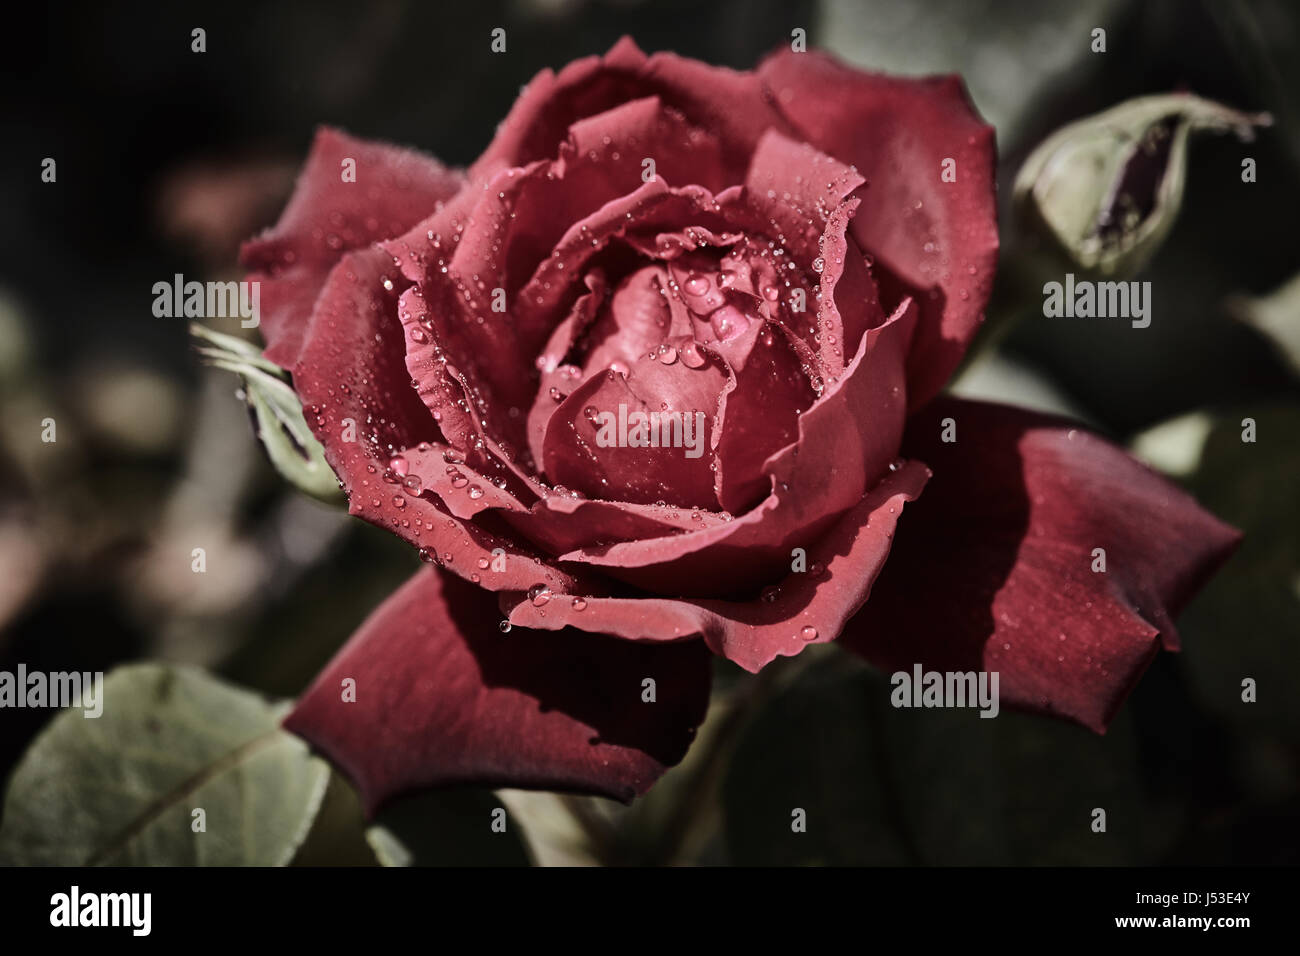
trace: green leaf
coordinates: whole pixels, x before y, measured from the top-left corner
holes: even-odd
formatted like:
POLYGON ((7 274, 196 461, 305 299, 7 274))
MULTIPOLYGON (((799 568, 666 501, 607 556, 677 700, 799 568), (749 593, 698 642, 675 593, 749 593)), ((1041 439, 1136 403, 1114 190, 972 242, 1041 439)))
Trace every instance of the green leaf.
POLYGON ((1192 131, 1235 131, 1244 141, 1253 138, 1254 127, 1272 122, 1266 115, 1249 115, 1189 94, 1165 94, 1137 98, 1063 127, 1038 146, 1024 163, 1014 182, 1013 199, 1021 216, 1048 238, 1070 267, 1105 277, 1124 278, 1138 273, 1163 242, 1179 213, 1185 185, 1187 146, 1192 131))
POLYGON ((1086 41, 1092 27, 1109 26, 1123 8, 1126 0, 1042 0, 1001 9, 968 0, 927 0, 922 15, 914 0, 820 0, 815 28, 816 43, 861 68, 901 75, 960 74, 982 116, 996 128, 1000 152, 1016 146, 1022 128, 1042 112, 1044 94, 1083 66, 1091 66, 1096 57, 1086 41))
POLYGON ((190 327, 191 333, 200 344, 195 348, 207 364, 238 374, 243 381, 243 394, 252 415, 255 431, 271 462, 281 475, 302 491, 326 503, 339 504, 345 500, 334 473, 325 458, 323 448, 306 423, 301 403, 282 370, 262 357, 255 346, 241 339, 213 331, 193 322, 190 327))
POLYGON ((726 841, 732 863, 740 865, 891 865, 915 862, 900 825, 899 810, 881 779, 883 744, 874 699, 878 678, 863 669, 844 670, 839 660, 829 659, 814 663, 762 710, 739 739, 723 785, 726 841), (795 810, 806 813, 806 832, 793 832, 795 810))
POLYGON ((1153 862, 1173 836, 1174 818, 1157 812, 1140 787, 1136 743, 1124 713, 1102 737, 1056 719, 1001 711, 994 719, 981 718, 975 709, 898 709, 891 706, 888 676, 868 670, 846 652, 812 666, 753 722, 737 747, 724 791, 729 851, 735 863, 761 865, 817 864, 1036 865, 1124 864, 1153 862), (807 833, 791 832, 791 812, 796 806, 807 811, 807 833), (1095 808, 1106 810, 1107 832, 1092 832, 1095 808))
POLYGON ((448 789, 424 792, 400 799, 382 809, 365 835, 380 862, 386 866, 528 866, 530 861, 513 822, 508 816, 505 833, 491 830, 493 810, 504 805, 489 791, 448 789))
POLYGON ((14 772, 7 794, 0 836, 0 864, 13 865, 284 865, 309 831, 329 779, 328 765, 311 756, 305 743, 278 727, 288 704, 275 705, 191 668, 149 663, 118 668, 103 681, 103 715, 88 719, 79 708, 61 711, 33 743, 14 772), (205 832, 194 832, 196 808, 204 811, 205 832))
POLYGON ((1295 437, 1300 436, 1300 408, 1281 407, 1247 410, 1219 421, 1208 437, 1199 470, 1188 483, 1201 505, 1245 533, 1239 548, 1179 619, 1185 659, 1196 691, 1210 709, 1239 727, 1293 742, 1300 741, 1300 655, 1296 643, 1300 630, 1300 453, 1295 437), (1242 701, 1242 681, 1248 677, 1257 681, 1258 699, 1253 704, 1242 701), (1249 416, 1256 421, 1256 442, 1243 442, 1241 420, 1249 416))

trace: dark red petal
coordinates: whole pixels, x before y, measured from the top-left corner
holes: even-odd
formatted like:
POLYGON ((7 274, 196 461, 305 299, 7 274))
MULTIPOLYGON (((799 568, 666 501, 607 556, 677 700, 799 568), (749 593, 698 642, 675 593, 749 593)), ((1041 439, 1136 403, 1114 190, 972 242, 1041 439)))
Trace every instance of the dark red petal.
POLYGON ((603 57, 589 57, 569 63, 558 75, 546 69, 531 81, 502 124, 495 139, 470 171, 475 179, 487 178, 500 169, 550 157, 571 123, 645 96, 658 96, 665 105, 681 112, 691 124, 714 132, 722 146, 726 180, 739 183, 755 143, 769 126, 789 130, 789 123, 763 99, 761 86, 755 74, 707 65, 666 52, 647 57, 630 38, 624 37, 603 57))
POLYGON ((739 515, 759 501, 770 491, 770 479, 762 467, 769 457, 798 439, 799 415, 813 404, 816 395, 789 340, 781 330, 764 322, 755 322, 737 339, 712 347, 725 357, 730 378, 722 392, 718 413, 717 472, 715 481, 718 502, 722 509, 739 515))
POLYGON ((944 398, 916 415, 909 425, 904 451, 929 463, 935 475, 925 495, 899 527, 898 543, 871 601, 846 630, 845 640, 885 670, 978 670, 999 671, 1001 700, 1011 706, 1064 716, 1102 732, 1159 649, 1178 646, 1172 618, 1229 555, 1240 535, 1198 507, 1193 499, 1110 443, 1062 420, 1002 406, 944 398), (955 420, 956 442, 941 442, 942 419, 955 420), (1095 548, 1105 549, 1106 573, 1092 572, 1095 548))
POLYGON ((404 281, 386 253, 374 246, 347 254, 328 277, 317 302, 299 362, 294 371, 294 387, 304 405, 305 416, 349 498, 349 512, 390 531, 435 556, 449 555, 448 568, 465 577, 477 573, 477 561, 490 558, 494 548, 502 548, 508 554, 507 570, 484 577, 483 586, 494 590, 526 590, 538 582, 561 591, 597 587, 577 570, 576 575, 555 566, 512 541, 455 516, 432 492, 411 496, 382 478, 392 458, 425 442, 436 443, 440 437, 433 419, 409 381, 402 342, 403 328, 396 315, 399 286, 404 281))
POLYGON ((719 361, 707 358, 700 368, 691 368, 680 362, 667 367, 657 359, 643 358, 626 373, 611 371, 597 373, 573 391, 556 410, 549 421, 544 442, 545 473, 553 483, 580 491, 588 497, 652 504, 661 501, 684 508, 716 508, 712 462, 718 396, 727 379, 719 361), (648 420, 660 427, 643 429, 656 445, 634 447, 635 415, 656 416, 648 420), (677 442, 676 447, 657 447, 663 438, 677 442), (691 430, 689 444, 685 430, 688 424, 691 430))
POLYGON ((715 596, 747 593, 789 565, 791 547, 807 547, 844 511, 856 505, 885 473, 901 442, 907 400, 903 364, 916 319, 916 309, 909 300, 883 325, 867 332, 848 370, 799 419, 799 440, 770 458, 763 469, 772 482, 772 494, 754 509, 733 521, 692 533, 577 550, 561 556, 563 560, 590 564, 623 581, 660 593, 715 596))
POLYGON ((808 262, 818 256, 818 241, 831 215, 866 181, 857 171, 808 143, 791 139, 770 129, 758 142, 745 181, 745 197, 747 204, 774 222, 768 227, 779 229, 784 245, 795 250, 808 262))
POLYGON ((754 672, 778 656, 795 656, 808 644, 835 640, 846 622, 865 602, 888 554, 896 523, 905 503, 918 497, 930 473, 920 462, 905 462, 892 471, 822 537, 805 545, 807 571, 790 571, 781 582, 753 600, 744 602, 655 598, 589 597, 576 604, 569 598, 551 600, 541 609, 528 600, 520 600, 510 612, 510 621, 532 627, 549 629, 570 626, 640 641, 674 642, 700 634, 715 652, 754 672))
POLYGON ((619 501, 595 500, 551 493, 534 504, 527 516, 512 512, 503 516, 509 525, 519 530, 526 539, 537 544, 554 556, 585 548, 601 548, 621 542, 657 538, 721 526, 727 519, 715 511, 619 501))
POLYGON ((746 179, 743 203, 758 214, 758 222, 750 226, 775 235, 783 248, 790 249, 816 289, 805 289, 807 316, 793 315, 792 330, 807 340, 819 359, 826 381, 837 379, 860 343, 863 332, 885 322, 878 293, 859 248, 847 232, 859 206, 863 177, 855 170, 806 143, 794 141, 771 130, 759 142, 746 179))
MULTIPOLYGON (((427 332, 438 350, 464 374, 488 433, 530 455, 536 444, 524 416, 509 414, 509 409, 529 410, 539 392, 536 359, 579 295, 584 265, 636 221, 643 209, 662 205, 669 175, 717 180, 717 142, 666 111, 654 97, 623 104, 573 124, 566 139, 553 145, 559 157, 499 172, 480 190, 469 214, 452 222, 463 210, 447 210, 385 246, 418 282, 418 293, 431 324, 427 332), (665 152, 654 183, 642 182, 641 154, 650 142, 665 152)), ((672 208, 694 212, 707 190, 694 188, 672 208)), ((431 383, 420 379, 427 395, 431 383)))
POLYGON ((656 250, 661 256, 674 256, 681 251, 669 236, 688 222, 715 233, 727 233, 728 224, 716 206, 714 198, 707 190, 693 186, 671 187, 660 177, 640 186, 633 192, 608 202, 585 219, 572 223, 549 257, 545 258, 516 298, 515 307, 525 322, 537 324, 565 311, 565 305, 577 295, 584 270, 617 239, 643 251, 651 238, 662 239, 670 245, 656 250))
POLYGON ((628 802, 683 757, 706 710, 710 684, 709 655, 701 644, 641 645, 571 630, 553 634, 500 633, 495 598, 455 578, 424 568, 378 608, 309 688, 284 723, 287 729, 301 736, 342 769, 357 785, 368 814, 397 794, 426 787, 467 784, 593 793, 628 802), (642 681, 656 681, 656 703, 642 702, 642 681), (355 680, 355 701, 344 700, 343 681, 355 680))
POLYGON ((861 72, 818 53, 795 54, 787 51, 769 57, 757 71, 778 108, 816 147, 855 167, 868 181, 852 226, 854 239, 875 260, 876 276, 887 296, 886 307, 905 293, 917 298, 922 317, 908 362, 909 407, 918 408, 937 393, 954 370, 983 319, 983 310, 992 287, 998 243, 994 186, 996 160, 993 129, 979 120, 958 77, 906 78, 861 72), (942 181, 945 159, 955 160, 956 182, 942 181))
POLYGON ((422 154, 384 143, 357 140, 337 130, 320 128, 293 195, 276 226, 242 246, 241 263, 256 272, 249 278, 261 282, 261 322, 268 358, 289 369, 296 363, 314 301, 329 271, 345 252, 400 234, 433 212, 438 204, 453 197, 464 184, 463 175, 422 154), (343 159, 355 159, 356 181, 343 181, 343 159))

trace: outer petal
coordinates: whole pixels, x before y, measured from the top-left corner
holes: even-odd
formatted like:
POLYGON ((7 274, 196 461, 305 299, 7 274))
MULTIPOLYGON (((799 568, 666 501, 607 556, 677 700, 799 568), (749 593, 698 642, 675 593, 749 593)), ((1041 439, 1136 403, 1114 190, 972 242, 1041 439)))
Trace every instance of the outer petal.
POLYGON ((909 462, 897 466, 826 534, 807 547, 808 570, 791 573, 756 599, 747 602, 653 598, 592 597, 575 604, 564 598, 548 601, 542 611, 532 601, 519 599, 511 611, 510 621, 534 628, 558 628, 567 625, 643 641, 675 641, 701 634, 714 651, 751 671, 757 671, 778 656, 794 656, 810 643, 831 641, 866 600, 889 552, 894 528, 905 502, 916 499, 930 474, 921 463, 909 462))
MULTIPOLYGON (((465 513, 456 501, 445 507, 431 490, 413 497, 382 478, 392 458, 425 442, 438 442, 438 428, 406 374, 402 324, 395 315, 403 279, 390 259, 377 245, 347 254, 329 276, 317 302, 299 362, 294 371, 294 384, 314 434, 324 447, 326 457, 348 494, 350 512, 390 531, 447 562, 450 569, 465 577, 478 573, 477 562, 491 558, 493 549, 501 547, 508 553, 507 570, 484 577, 484 586, 496 590, 527 588, 539 583, 562 590, 596 586, 469 521, 459 520, 451 512, 465 513), (358 368, 357 356, 366 357, 358 368)), ((467 489, 454 491, 457 498, 467 494, 467 489)))
POLYGON ((639 645, 574 631, 542 635, 499 632, 493 597, 451 576, 423 568, 369 618, 303 696, 284 724, 324 753, 357 784, 368 813, 396 794, 423 787, 470 784, 595 793, 625 801, 647 790, 659 775, 682 758, 707 707, 710 682, 709 655, 697 641, 670 646, 639 645), (657 681, 657 702, 642 703, 640 685, 647 676, 657 681), (355 680, 356 701, 342 700, 343 679, 355 680))
POLYGON ((417 152, 383 143, 358 140, 332 128, 320 128, 317 133, 310 154, 291 199, 276 226, 243 246, 240 261, 255 272, 250 278, 261 282, 261 322, 269 359, 291 369, 297 360, 314 302, 328 273, 345 252, 403 233, 457 193, 465 182, 462 175, 417 152), (356 180, 346 183, 342 177, 344 159, 356 161, 356 180))
POLYGON ((714 131, 723 145, 731 180, 740 182, 754 144, 769 126, 788 131, 789 123, 762 98, 760 81, 754 74, 716 67, 669 53, 644 54, 630 38, 624 37, 603 57, 589 57, 569 63, 559 74, 544 70, 531 81, 499 129, 496 138, 470 172, 477 181, 501 169, 547 158, 570 124, 638 97, 659 96, 665 105, 679 110, 695 125, 714 131))
POLYGON ((983 319, 983 310, 992 287, 998 242, 994 185, 996 161, 993 128, 980 122, 958 77, 904 78, 861 72, 817 53, 794 54, 787 51, 770 56, 757 71, 778 108, 814 145, 856 168, 869 181, 852 226, 854 239, 873 259, 888 309, 905 293, 915 296, 923 313, 908 362, 910 408, 917 409, 937 393, 953 372, 983 319), (945 160, 954 160, 956 182, 942 181, 945 160))
POLYGON ((1002 406, 942 399, 914 417, 903 448, 931 465, 935 476, 924 498, 900 525, 897 545, 871 602, 846 630, 845 640, 885 670, 909 670, 918 662, 928 670, 986 670, 999 672, 1001 700, 1008 705, 1065 716, 1102 732, 1158 650, 1178 646, 1172 619, 1232 551, 1240 535, 1204 511, 1187 495, 1108 442, 1054 418, 1002 406), (940 442, 941 419, 956 421, 956 442, 940 442), (1105 549, 1106 572, 1093 572, 1096 548, 1105 549))

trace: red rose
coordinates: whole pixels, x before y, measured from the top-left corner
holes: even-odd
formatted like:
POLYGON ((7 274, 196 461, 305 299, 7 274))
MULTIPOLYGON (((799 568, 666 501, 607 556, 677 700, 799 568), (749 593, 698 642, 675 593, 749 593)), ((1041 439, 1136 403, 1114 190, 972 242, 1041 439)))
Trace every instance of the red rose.
POLYGON ((539 75, 527 88, 484 155, 463 175, 415 153, 322 130, 282 222, 242 254, 262 283, 267 356, 286 368, 356 514, 405 538, 431 563, 380 607, 304 696, 287 722, 352 775, 370 808, 405 788, 466 782, 588 791, 629 800, 683 754, 708 702, 711 651, 751 670, 836 637, 887 669, 998 670, 1004 704, 1056 713, 1101 731, 1158 649, 1177 646, 1170 618, 1229 552, 1236 534, 1114 446, 1058 420, 992 405, 936 398, 980 324, 996 266, 995 143, 956 78, 902 79, 857 72, 818 54, 779 53, 743 74, 664 54, 647 57, 626 39, 607 54, 539 75), (340 681, 356 679, 356 702, 341 702, 340 681), (1093 571, 1094 548, 1106 549, 1107 571, 1093 571), (655 703, 642 702, 644 679, 655 680, 655 703))

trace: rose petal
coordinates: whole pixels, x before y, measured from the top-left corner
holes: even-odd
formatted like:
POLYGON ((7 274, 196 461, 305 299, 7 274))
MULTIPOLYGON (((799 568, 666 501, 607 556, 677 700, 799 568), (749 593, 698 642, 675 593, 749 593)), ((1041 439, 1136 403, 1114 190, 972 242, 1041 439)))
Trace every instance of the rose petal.
POLYGON ((288 369, 296 363, 314 301, 330 270, 344 253, 402 233, 457 193, 464 184, 463 175, 422 154, 384 143, 357 140, 338 130, 322 127, 317 134, 293 195, 276 226, 243 245, 240 262, 255 273, 249 279, 260 282, 261 323, 268 358, 288 369), (355 160, 356 181, 344 182, 342 176, 344 159, 355 160))
POLYGON ((665 52, 647 57, 630 38, 624 37, 603 57, 589 57, 569 63, 558 75, 547 69, 536 76, 513 106, 494 140, 470 171, 473 178, 485 178, 500 169, 550 157, 553 147, 572 123, 637 98, 656 95, 664 105, 680 111, 692 125, 714 132, 723 149, 723 178, 728 182, 740 182, 755 142, 768 127, 790 130, 786 120, 763 100, 761 84, 755 74, 716 67, 665 52))
POLYGON ((717 527, 728 520, 715 511, 619 501, 596 500, 551 494, 534 504, 527 515, 513 513, 502 516, 507 523, 521 532, 526 539, 537 544, 554 556, 584 548, 598 548, 621 542, 653 538, 717 527))
POLYGON ((833 213, 867 181, 857 171, 808 143, 790 138, 770 129, 758 141, 745 181, 746 203, 773 222, 781 232, 784 244, 794 249, 808 262, 819 256, 818 241, 833 213))
POLYGON ((755 673, 777 656, 794 656, 810 643, 834 641, 847 621, 864 604, 889 552, 895 526, 904 503, 916 499, 930 474, 922 464, 908 461, 888 475, 825 535, 807 548, 807 571, 789 573, 784 580, 757 599, 745 602, 651 598, 594 597, 585 599, 580 610, 564 600, 542 617, 532 602, 520 599, 510 611, 510 622, 538 628, 575 627, 641 641, 676 641, 700 634, 714 652, 755 673))
POLYGON ((738 515, 761 500, 770 490, 771 480, 762 468, 768 458, 797 439, 799 415, 813 404, 816 396, 796 354, 785 335, 767 323, 755 322, 742 337, 721 349, 729 375, 718 409, 717 471, 715 480, 717 499, 723 509, 738 515))
POLYGON ((861 249, 874 257, 876 274, 888 306, 904 295, 913 295, 921 308, 921 320, 908 362, 908 391, 913 410, 935 395, 953 372, 982 321, 983 311, 992 287, 998 242, 994 187, 996 160, 993 129, 979 120, 958 77, 904 78, 857 71, 819 53, 782 52, 770 56, 757 71, 779 110, 813 145, 853 166, 869 181, 851 229, 861 249), (956 182, 942 181, 946 159, 955 160, 956 182))
POLYGON ((570 630, 555 634, 499 633, 492 596, 449 576, 425 568, 392 595, 363 625, 305 693, 284 723, 338 765, 357 785, 368 815, 397 794, 425 787, 466 784, 583 792, 630 802, 684 755, 707 706, 710 682, 709 654, 696 642, 670 646, 638 645, 570 630), (655 679, 657 701, 642 703, 642 680, 655 679), (345 700, 341 689, 348 678, 355 682, 355 700, 345 700))
POLYGON ((328 277, 317 302, 293 379, 307 420, 347 494, 350 513, 393 532, 442 561, 460 576, 475 574, 478 560, 491 558, 494 548, 503 548, 509 556, 506 570, 484 578, 483 586, 495 590, 525 590, 539 582, 560 591, 600 587, 578 568, 571 572, 544 561, 517 542, 458 518, 432 495, 410 496, 382 478, 393 457, 424 442, 437 443, 438 429, 410 382, 401 345, 402 329, 396 315, 398 293, 404 280, 383 251, 374 246, 345 255, 328 277), (356 356, 366 356, 365 367, 359 367, 356 356))
POLYGON ((910 424, 904 451, 928 462, 935 475, 925 495, 899 527, 898 541, 871 603, 847 628, 844 640, 886 670, 986 670, 1000 672, 1000 698, 1008 705, 1067 717, 1102 732, 1159 648, 1178 646, 1172 618, 1231 552, 1240 535, 1198 507, 1192 498, 1108 442, 1059 419, 997 405, 944 398, 918 414, 910 424), (940 441, 943 418, 956 421, 956 442, 940 441), (1093 572, 1095 548, 1105 549, 1106 572, 1093 572))
POLYGON ((583 492, 586 496, 648 504, 660 501, 686 508, 715 508, 712 442, 719 394, 727 378, 716 358, 695 369, 680 362, 668 367, 655 359, 642 359, 625 374, 613 370, 593 375, 566 398, 549 421, 544 446, 546 475, 554 482, 583 492), (638 437, 656 445, 662 440, 677 441, 677 447, 631 446, 638 437), (639 436, 634 415, 648 416, 639 436), (691 440, 687 448, 686 427, 691 429, 691 440))

